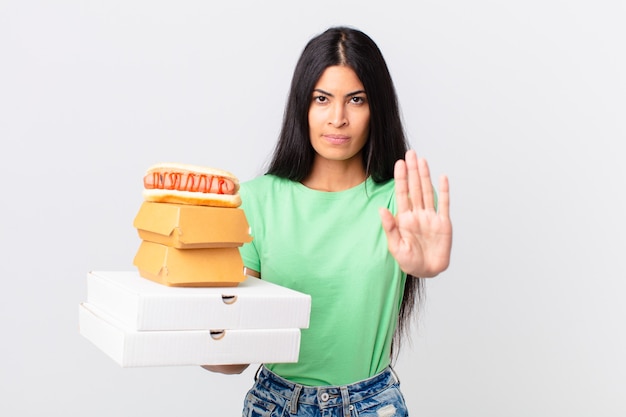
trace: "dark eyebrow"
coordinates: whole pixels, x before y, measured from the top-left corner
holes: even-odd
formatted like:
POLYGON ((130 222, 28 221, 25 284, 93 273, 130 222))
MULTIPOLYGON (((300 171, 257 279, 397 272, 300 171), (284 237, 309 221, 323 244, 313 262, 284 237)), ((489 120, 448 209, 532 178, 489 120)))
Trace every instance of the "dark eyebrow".
MULTIPOLYGON (((345 95, 345 97, 351 97, 359 94, 363 94, 366 92, 363 90, 356 90, 358 91, 351 92, 345 95)), ((314 92, 318 92, 325 95, 332 97, 334 97, 334 95, 321 89, 314 89, 314 92)))

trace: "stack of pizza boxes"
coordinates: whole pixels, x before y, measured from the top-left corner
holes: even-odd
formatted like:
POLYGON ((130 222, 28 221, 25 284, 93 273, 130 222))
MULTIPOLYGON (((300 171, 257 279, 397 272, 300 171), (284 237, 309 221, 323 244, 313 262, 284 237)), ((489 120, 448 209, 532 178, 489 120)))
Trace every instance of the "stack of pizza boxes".
POLYGON ((133 222, 140 238, 140 245, 133 262, 137 269, 132 271, 90 271, 87 276, 87 301, 79 305, 80 333, 123 367, 288 362, 296 362, 299 356, 300 330, 309 326, 311 296, 246 275, 239 251, 241 245, 252 240, 249 225, 242 209, 238 207, 221 207, 148 201, 144 200, 133 222))

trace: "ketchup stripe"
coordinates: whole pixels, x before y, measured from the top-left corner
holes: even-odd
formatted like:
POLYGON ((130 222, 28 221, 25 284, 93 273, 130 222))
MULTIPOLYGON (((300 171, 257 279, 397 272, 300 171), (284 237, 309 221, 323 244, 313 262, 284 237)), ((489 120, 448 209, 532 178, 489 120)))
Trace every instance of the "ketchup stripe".
POLYGON ((144 187, 147 189, 162 189, 183 191, 209 193, 214 189, 213 193, 220 194, 229 194, 228 189, 228 182, 224 177, 206 174, 183 173, 177 172, 154 172, 145 176, 144 181, 144 187))

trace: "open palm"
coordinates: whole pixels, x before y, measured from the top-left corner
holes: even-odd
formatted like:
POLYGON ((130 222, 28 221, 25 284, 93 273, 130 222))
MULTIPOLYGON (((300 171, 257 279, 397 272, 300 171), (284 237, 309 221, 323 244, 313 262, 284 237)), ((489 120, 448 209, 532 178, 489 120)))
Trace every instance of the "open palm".
POLYGON ((382 226, 387 236, 389 250, 405 273, 418 277, 434 277, 447 268, 450 261, 452 238, 452 226, 449 214, 449 186, 447 176, 440 177, 437 208, 435 202, 435 194, 431 180, 427 160, 417 157, 415 150, 408 150, 404 159, 397 161, 394 170, 397 211, 395 218, 388 209, 381 209, 382 226))

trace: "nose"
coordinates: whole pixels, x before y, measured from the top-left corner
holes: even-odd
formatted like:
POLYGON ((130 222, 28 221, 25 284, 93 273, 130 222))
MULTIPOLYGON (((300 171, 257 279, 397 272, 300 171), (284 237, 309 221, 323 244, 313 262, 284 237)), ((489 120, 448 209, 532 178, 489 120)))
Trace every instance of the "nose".
POLYGON ((348 120, 346 110, 343 104, 336 103, 333 107, 330 113, 329 118, 329 124, 331 124, 335 127, 342 127, 348 124, 348 120))

